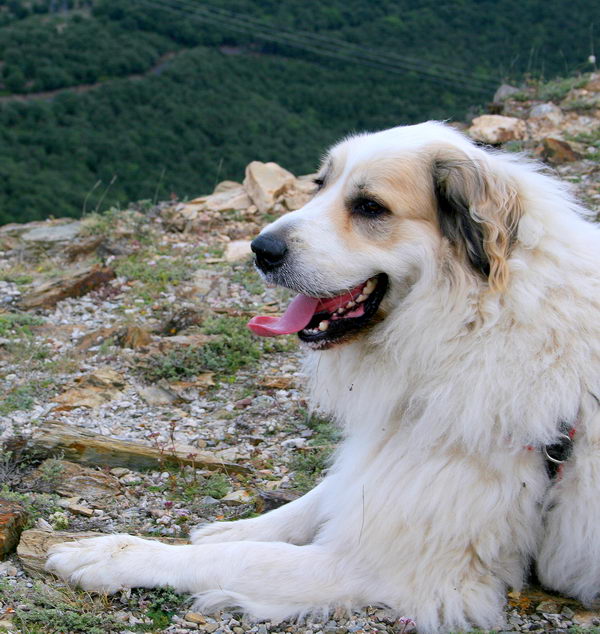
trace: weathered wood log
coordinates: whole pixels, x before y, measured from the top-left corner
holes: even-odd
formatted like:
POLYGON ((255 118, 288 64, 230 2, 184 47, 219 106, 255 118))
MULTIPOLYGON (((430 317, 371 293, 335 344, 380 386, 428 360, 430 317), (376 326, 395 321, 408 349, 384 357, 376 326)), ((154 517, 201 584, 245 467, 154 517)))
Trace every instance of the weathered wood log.
POLYGON ((19 540, 19 536, 27 520, 27 514, 22 505, 10 500, 0 499, 0 561, 7 554, 13 551, 19 540))
POLYGON ((67 460, 100 466, 125 467, 136 470, 161 468, 166 465, 191 465, 200 469, 216 470, 226 472, 249 473, 251 468, 238 464, 224 461, 212 454, 187 445, 180 445, 161 447, 152 447, 136 442, 119 440, 92 432, 85 428, 54 422, 49 422, 33 434, 31 440, 32 447, 52 454, 60 453, 67 460))
MULTIPOLYGON (((47 531, 36 529, 31 529, 23 532, 17 548, 17 555, 25 570, 30 574, 36 575, 45 574, 44 566, 46 561, 47 553, 48 549, 55 544, 89 538, 98 537, 105 535, 104 533, 92 532, 47 531)), ((187 540, 175 538, 161 538, 158 541, 171 544, 182 544, 189 543, 187 540)))

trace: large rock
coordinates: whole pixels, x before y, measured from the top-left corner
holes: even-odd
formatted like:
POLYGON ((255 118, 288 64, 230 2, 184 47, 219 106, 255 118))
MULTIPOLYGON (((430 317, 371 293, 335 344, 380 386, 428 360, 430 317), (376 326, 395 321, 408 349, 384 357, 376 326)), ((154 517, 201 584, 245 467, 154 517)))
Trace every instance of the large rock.
POLYGON ((296 180, 293 174, 292 174, 274 162, 264 163, 257 161, 253 161, 246 168, 244 183, 244 188, 260 212, 265 213, 272 209, 277 199, 293 188, 296 180))
POLYGON ((543 139, 542 145, 541 156, 548 162, 555 165, 573 162, 582 159, 582 155, 575 151, 566 141, 550 137, 543 139))
POLYGON ((497 90, 493 98, 493 103, 500 103, 515 94, 520 93, 519 89, 513 86, 506 84, 502 84, 497 90))
POLYGON ((125 387, 124 377, 109 367, 95 369, 91 374, 75 379, 76 386, 68 389, 53 399, 58 405, 57 410, 68 410, 76 408, 95 408, 112 400, 121 393, 121 389, 125 387))
POLYGON ((64 460, 59 460, 50 458, 45 461, 24 480, 24 484, 33 490, 43 492, 55 492, 65 497, 76 497, 84 499, 95 508, 106 509, 113 504, 115 496, 121 493, 119 481, 112 475, 64 460))
POLYGON ((471 126, 468 131, 469 135, 474 139, 481 142, 493 145, 497 145, 508 141, 525 139, 527 135, 525 122, 518 118, 499 115, 483 115, 474 119, 471 126))
POLYGON ((565 118, 562 108, 550 102, 534 105, 528 113, 527 126, 529 136, 534 139, 540 139, 549 136, 560 136, 562 124, 565 118))
POLYGON ((59 224, 55 225, 49 224, 34 228, 21 236, 22 240, 30 242, 43 242, 50 243, 70 241, 80 233, 81 229, 81 221, 77 221, 64 224, 59 224))
POLYGON ((42 284, 21 298, 19 304, 22 309, 28 310, 36 308, 50 308, 66 298, 75 297, 80 297, 105 284, 116 276, 113 268, 95 266, 65 275, 58 279, 42 284))
POLYGON ((24 508, 18 503, 0 498, 0 559, 2 559, 8 554, 14 550, 19 541, 19 537, 27 521, 27 514, 24 508))
POLYGON ((203 206, 206 210, 215 211, 244 210, 251 206, 252 202, 242 185, 237 187, 223 190, 205 198, 203 206))

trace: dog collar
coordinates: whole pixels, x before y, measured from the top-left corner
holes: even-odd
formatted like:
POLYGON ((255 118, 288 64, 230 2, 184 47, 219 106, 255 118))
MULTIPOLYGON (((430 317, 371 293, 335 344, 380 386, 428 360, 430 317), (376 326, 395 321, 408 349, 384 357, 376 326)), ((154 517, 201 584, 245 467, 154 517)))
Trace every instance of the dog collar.
POLYGON ((572 453, 573 447, 573 441, 576 431, 575 427, 570 426, 563 422, 560 427, 559 440, 551 445, 547 445, 542 448, 546 462, 546 470, 550 479, 559 479, 562 475, 563 464, 568 460, 572 453))

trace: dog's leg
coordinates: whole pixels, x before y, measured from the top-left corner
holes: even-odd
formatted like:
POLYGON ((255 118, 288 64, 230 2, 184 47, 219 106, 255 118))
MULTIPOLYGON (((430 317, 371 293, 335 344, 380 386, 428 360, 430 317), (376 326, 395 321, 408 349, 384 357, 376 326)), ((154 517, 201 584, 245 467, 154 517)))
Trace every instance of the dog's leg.
POLYGON ((113 535, 56 545, 50 549, 46 569, 89 591, 113 593, 122 588, 171 586, 177 591, 196 595, 197 608, 205 611, 224 606, 237 606, 257 618, 281 619, 332 604, 367 603, 363 588, 368 585, 364 576, 359 575, 350 560, 319 545, 298 546, 279 542, 236 542, 217 544, 173 546, 126 535, 113 535))
POLYGON ((544 532, 537 562, 539 580, 546 586, 576 598, 589 605, 600 595, 600 413, 598 404, 591 396, 582 407, 582 419, 576 431, 573 454, 565 464, 562 478, 550 489, 545 505, 544 532))
POLYGON ((234 521, 212 523, 195 529, 190 536, 190 541, 194 544, 200 544, 239 541, 281 541, 301 545, 311 541, 322 521, 321 505, 320 501, 328 485, 326 479, 312 490, 300 498, 259 517, 234 521))

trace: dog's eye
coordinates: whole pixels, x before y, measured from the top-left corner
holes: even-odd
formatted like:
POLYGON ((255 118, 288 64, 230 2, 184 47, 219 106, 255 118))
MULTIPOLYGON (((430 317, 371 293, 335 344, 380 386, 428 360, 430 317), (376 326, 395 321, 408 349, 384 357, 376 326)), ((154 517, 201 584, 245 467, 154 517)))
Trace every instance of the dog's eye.
POLYGON ((324 179, 322 178, 317 178, 313 179, 313 182, 316 186, 316 190, 317 192, 323 188, 324 184, 324 179))
POLYGON ((388 210, 375 200, 364 198, 356 199, 352 204, 352 212, 371 218, 376 217, 388 212, 388 210))

